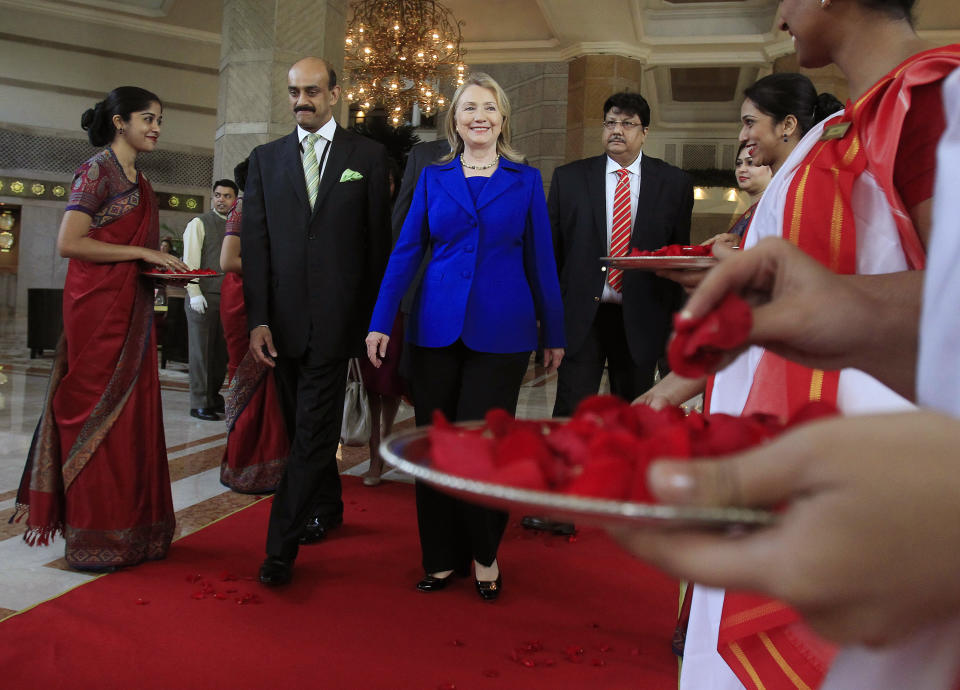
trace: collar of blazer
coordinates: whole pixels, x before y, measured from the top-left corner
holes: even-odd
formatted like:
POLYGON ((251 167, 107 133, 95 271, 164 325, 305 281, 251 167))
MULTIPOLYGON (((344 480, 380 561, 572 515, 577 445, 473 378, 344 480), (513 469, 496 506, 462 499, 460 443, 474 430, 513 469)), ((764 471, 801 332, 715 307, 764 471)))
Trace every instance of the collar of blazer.
POLYGON ((481 209, 512 187, 521 183, 524 166, 501 156, 497 168, 484 187, 475 205, 460 164, 458 156, 452 160, 437 166, 437 180, 447 193, 466 211, 475 219, 481 209))
MULTIPOLYGON (((311 212, 315 214, 332 188, 338 183, 341 174, 346 167, 350 153, 355 145, 355 134, 337 125, 333 140, 330 144, 326 159, 315 205, 311 212)), ((309 203, 297 129, 286 137, 285 148, 286 172, 297 195, 303 205, 309 208, 309 203)))

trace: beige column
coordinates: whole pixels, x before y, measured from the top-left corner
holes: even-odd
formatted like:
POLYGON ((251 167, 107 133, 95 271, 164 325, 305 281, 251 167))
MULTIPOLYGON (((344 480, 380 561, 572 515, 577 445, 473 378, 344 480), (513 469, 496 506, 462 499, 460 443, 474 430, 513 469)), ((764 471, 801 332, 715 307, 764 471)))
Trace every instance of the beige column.
POLYGON ((300 58, 311 55, 329 59, 341 80, 347 7, 347 0, 224 0, 223 22, 214 161, 214 174, 217 179, 232 176, 233 167, 250 153, 254 147, 290 132, 295 125, 286 94, 286 76, 290 66, 300 58))
POLYGON ((586 55, 574 59, 569 65, 568 78, 568 93, 566 115, 566 133, 565 160, 570 161, 599 154, 603 151, 600 133, 603 103, 611 94, 622 91, 643 92, 643 63, 635 59, 613 55, 586 55))

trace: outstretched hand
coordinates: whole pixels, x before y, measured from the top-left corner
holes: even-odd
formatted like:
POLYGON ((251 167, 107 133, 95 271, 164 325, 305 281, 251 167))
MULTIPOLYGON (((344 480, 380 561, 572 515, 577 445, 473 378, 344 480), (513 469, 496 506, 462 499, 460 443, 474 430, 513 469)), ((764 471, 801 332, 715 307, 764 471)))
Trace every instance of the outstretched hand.
POLYGON ((795 606, 818 632, 837 642, 887 643, 925 624, 960 614, 960 501, 960 473, 956 473, 955 449, 960 433, 960 421, 928 412, 841 419, 812 423, 748 453, 720 460, 653 463, 648 472, 649 487, 662 502, 685 505, 768 507, 788 503, 775 526, 735 535, 685 529, 618 528, 610 530, 629 551, 677 576, 708 585, 763 592, 795 606))
MULTIPOLYGON (((869 276, 835 274, 791 244, 777 237, 761 240, 753 249, 737 253, 711 269, 682 311, 681 318, 698 318, 712 310, 728 292, 737 292, 753 305, 753 326, 748 341, 806 366, 830 370, 852 366, 862 369, 879 378, 903 395, 912 396, 916 344, 923 274, 918 271, 869 276)), ((718 368, 722 368, 738 353, 732 351, 718 368)))

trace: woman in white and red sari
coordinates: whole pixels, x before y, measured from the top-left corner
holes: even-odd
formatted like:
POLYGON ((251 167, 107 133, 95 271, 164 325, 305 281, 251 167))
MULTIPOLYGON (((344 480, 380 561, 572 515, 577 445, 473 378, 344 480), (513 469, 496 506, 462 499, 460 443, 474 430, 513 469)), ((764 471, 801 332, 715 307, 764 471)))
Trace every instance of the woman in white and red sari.
MULTIPOLYGON (((960 64, 960 46, 926 49, 910 25, 911 0, 782 0, 780 7, 781 28, 794 36, 800 66, 817 68, 834 62, 849 80, 851 99, 843 113, 820 124, 805 135, 777 173, 757 209, 744 245, 747 250, 766 236, 784 237, 836 273, 876 274, 923 268, 932 202, 936 144, 944 128, 941 88, 943 79, 960 64)), ((774 688, 819 687, 835 653, 810 635, 793 610, 771 599, 698 587, 694 594, 680 688, 774 688)), ((910 403, 858 369, 830 371, 802 367, 755 346, 716 375, 708 410, 740 415, 761 412, 785 417, 810 400, 832 401, 847 415, 907 409, 910 403)), ((747 91, 748 101, 761 106, 751 119, 745 103, 742 139, 762 153, 765 140, 794 136, 790 122, 763 106, 764 93, 747 91)))
POLYGON ((17 499, 17 519, 27 512, 26 542, 46 545, 58 532, 66 537, 66 561, 76 569, 104 571, 166 556, 175 526, 163 425, 153 320, 154 283, 140 275, 145 263, 176 271, 188 270, 180 259, 158 251, 158 211, 154 191, 135 165, 136 155, 156 148, 162 117, 162 104, 153 93, 137 87, 119 87, 82 116, 81 123, 92 145, 107 147, 78 168, 58 237, 59 253, 70 259, 63 294, 64 332, 57 349, 44 409, 33 440, 17 499))

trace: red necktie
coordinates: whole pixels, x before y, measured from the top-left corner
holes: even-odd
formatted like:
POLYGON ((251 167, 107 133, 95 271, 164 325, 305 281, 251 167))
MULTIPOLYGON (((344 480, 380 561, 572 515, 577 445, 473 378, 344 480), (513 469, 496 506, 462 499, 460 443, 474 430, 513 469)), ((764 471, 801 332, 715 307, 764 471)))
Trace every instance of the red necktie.
MULTIPOLYGON (((627 169, 623 168, 616 171, 618 178, 614 194, 613 217, 611 237, 610 256, 624 256, 628 254, 631 234, 631 214, 629 173, 627 169)), ((623 273, 618 269, 609 269, 608 274, 608 281, 611 288, 618 292, 622 290, 623 273)))

